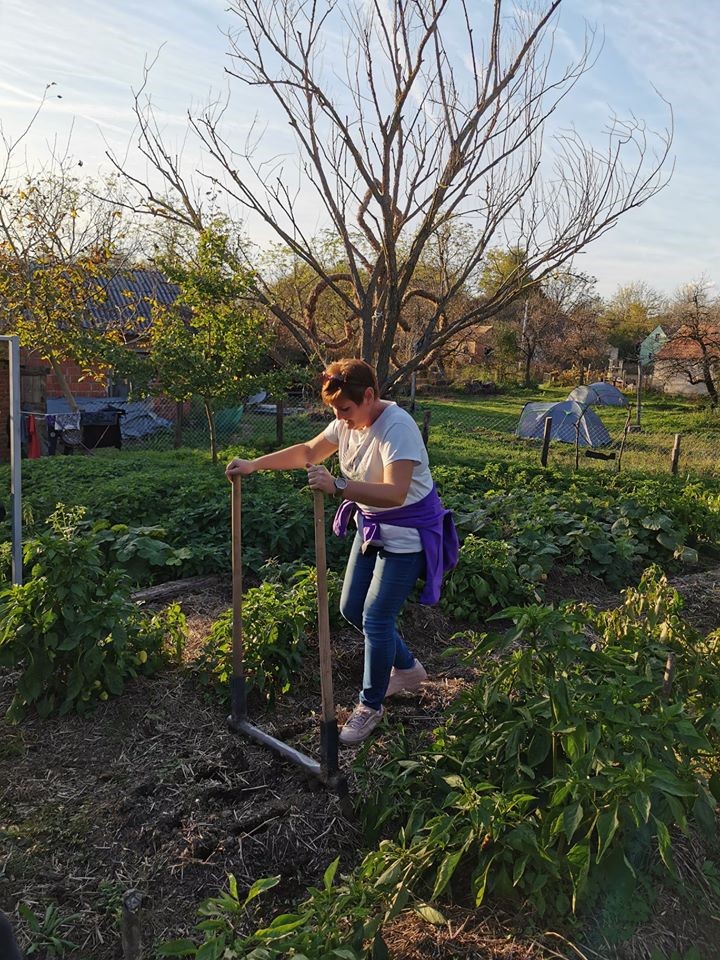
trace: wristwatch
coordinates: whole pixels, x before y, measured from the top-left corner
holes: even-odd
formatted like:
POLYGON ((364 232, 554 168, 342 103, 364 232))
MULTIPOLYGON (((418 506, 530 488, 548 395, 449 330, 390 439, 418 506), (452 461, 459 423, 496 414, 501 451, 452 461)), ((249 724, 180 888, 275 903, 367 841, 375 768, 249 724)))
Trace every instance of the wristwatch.
POLYGON ((348 479, 342 476, 334 478, 335 495, 342 496, 348 485, 348 479))

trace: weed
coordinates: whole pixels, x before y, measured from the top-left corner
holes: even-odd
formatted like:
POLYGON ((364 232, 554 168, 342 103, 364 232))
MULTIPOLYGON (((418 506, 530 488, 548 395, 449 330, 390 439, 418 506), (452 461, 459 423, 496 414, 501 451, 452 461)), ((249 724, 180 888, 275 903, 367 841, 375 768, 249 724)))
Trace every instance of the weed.
POLYGON ((77 919, 79 915, 63 915, 55 904, 49 904, 41 915, 36 915, 27 904, 21 903, 18 909, 21 917, 27 925, 30 944, 26 951, 26 957, 37 955, 41 956, 60 957, 69 951, 79 949, 78 945, 67 939, 64 934, 64 928, 77 919))

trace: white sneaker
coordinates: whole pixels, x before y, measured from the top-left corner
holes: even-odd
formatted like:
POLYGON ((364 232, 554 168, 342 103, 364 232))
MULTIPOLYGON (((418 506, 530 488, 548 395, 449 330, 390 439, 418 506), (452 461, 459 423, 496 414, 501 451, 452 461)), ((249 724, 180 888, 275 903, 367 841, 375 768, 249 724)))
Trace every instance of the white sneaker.
POLYGON ((427 672, 421 663, 416 658, 413 663, 412 667, 405 669, 398 669, 393 667, 391 673, 385 696, 387 698, 402 691, 411 692, 416 692, 427 678, 427 672))
POLYGON ((339 736, 340 743, 348 746, 357 744, 365 740, 381 721, 385 711, 381 705, 380 710, 374 710, 360 703, 355 708, 343 727, 339 736))

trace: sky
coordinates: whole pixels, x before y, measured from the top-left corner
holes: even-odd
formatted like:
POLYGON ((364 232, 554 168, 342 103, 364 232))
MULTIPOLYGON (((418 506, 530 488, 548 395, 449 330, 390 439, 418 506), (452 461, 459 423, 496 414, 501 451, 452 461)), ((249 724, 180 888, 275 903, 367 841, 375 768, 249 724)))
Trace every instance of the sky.
MULTIPOLYGON (((669 123, 671 103, 674 124, 673 175, 667 188, 641 208, 627 213, 613 230, 589 246, 576 260, 576 266, 597 278, 599 293, 609 297, 618 286, 640 280, 671 296, 679 285, 704 277, 710 284, 720 283, 720 241, 714 228, 720 214, 717 160, 720 150, 717 103, 720 98, 720 22, 714 0, 564 0, 557 23, 556 54, 561 60, 578 52, 588 23, 596 29, 600 49, 597 62, 562 105, 552 122, 559 127, 573 125, 591 142, 598 139, 610 115, 642 117, 651 129, 663 130, 669 123)), ((142 84, 144 64, 158 56, 147 84, 169 143, 182 147, 186 112, 231 89, 229 116, 232 128, 241 139, 259 108, 254 92, 226 76, 228 41, 224 33, 236 23, 224 0, 114 0, 0 0, 0 120, 5 136, 14 139, 24 129, 47 85, 51 83, 44 106, 25 143, 24 162, 33 167, 51 146, 60 150, 69 142, 72 155, 82 160, 83 171, 92 174, 109 170, 105 150, 133 158, 132 91, 142 84)), ((262 121, 266 128, 264 148, 288 150, 288 129, 261 105, 262 121)), ((312 221, 317 207, 306 197, 302 215, 312 221)), ((187 163, 199 163, 189 142, 185 147, 187 163)))

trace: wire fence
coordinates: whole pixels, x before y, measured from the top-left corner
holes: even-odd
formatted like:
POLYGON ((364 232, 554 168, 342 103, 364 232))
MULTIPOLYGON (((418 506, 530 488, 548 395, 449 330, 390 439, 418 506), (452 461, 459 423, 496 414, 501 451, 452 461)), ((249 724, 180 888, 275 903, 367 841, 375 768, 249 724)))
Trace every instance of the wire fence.
MULTIPOLYGON (((595 407, 610 438, 601 445, 586 446, 582 437, 576 444, 572 432, 567 443, 552 438, 544 456, 547 465, 581 470, 630 471, 718 477, 720 473, 720 417, 691 409, 666 397, 646 402, 639 415, 636 408, 595 407)), ((537 465, 543 456, 542 439, 521 439, 516 434, 525 399, 514 394, 478 395, 418 393, 413 405, 406 396, 397 400, 412 412, 425 437, 432 458, 434 452, 445 462, 470 465, 491 460, 537 465)), ((95 452, 110 446, 130 450, 171 450, 175 448, 210 449, 210 428, 203 404, 198 399, 179 405, 163 397, 127 403, 110 399, 89 401, 81 413, 82 424, 72 423, 66 434, 60 434, 54 453, 95 452), (103 410, 109 406, 123 412, 103 422, 103 410)), ((319 433, 332 416, 331 411, 315 399, 301 398, 277 402, 263 398, 262 402, 246 403, 217 411, 214 420, 218 451, 245 449, 250 453, 260 453, 303 441, 319 433)))

